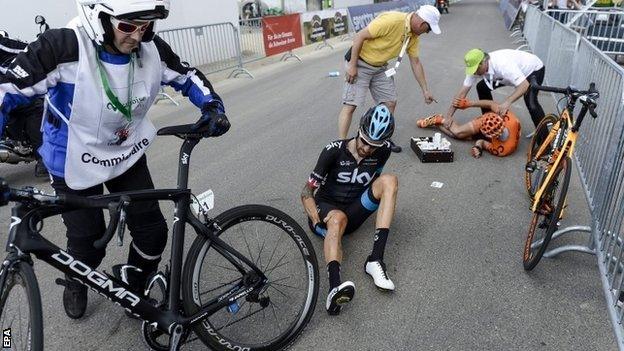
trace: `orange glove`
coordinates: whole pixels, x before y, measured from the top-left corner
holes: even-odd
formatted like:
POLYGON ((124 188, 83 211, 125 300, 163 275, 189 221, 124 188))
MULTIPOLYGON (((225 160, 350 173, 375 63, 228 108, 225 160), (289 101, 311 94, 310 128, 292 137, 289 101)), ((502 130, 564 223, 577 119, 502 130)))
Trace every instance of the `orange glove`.
POLYGON ((464 98, 455 98, 453 102, 453 107, 460 109, 465 109, 471 107, 471 103, 468 99, 464 98))

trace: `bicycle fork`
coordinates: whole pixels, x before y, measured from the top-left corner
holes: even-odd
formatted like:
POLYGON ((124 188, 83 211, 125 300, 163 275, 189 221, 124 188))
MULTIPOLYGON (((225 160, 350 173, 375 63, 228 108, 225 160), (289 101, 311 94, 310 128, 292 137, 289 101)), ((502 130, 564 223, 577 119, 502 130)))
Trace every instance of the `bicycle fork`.
MULTIPOLYGON (((10 252, 3 261, 0 270, 0 295, 3 290, 6 283, 7 278, 9 274, 20 261, 23 261, 28 264, 33 265, 32 259, 27 255, 23 255, 25 254, 20 255, 16 252, 10 252)), ((18 250, 11 244, 8 246, 13 250, 18 250)))

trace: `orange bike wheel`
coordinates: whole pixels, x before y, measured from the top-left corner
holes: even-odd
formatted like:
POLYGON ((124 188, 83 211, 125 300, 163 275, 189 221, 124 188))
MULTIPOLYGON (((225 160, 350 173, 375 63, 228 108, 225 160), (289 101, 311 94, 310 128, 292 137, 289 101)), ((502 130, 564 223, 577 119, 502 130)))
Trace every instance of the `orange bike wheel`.
POLYGON ((558 119, 554 114, 547 114, 539 123, 531 140, 527 153, 527 166, 533 164, 533 171, 525 170, 525 185, 531 202, 534 199, 535 193, 540 186, 542 181, 545 176, 545 172, 548 166, 548 159, 550 155, 549 153, 543 155, 538 159, 534 159, 536 153, 541 145, 537 139, 538 135, 547 135, 558 119))
POLYGON ((559 227, 560 217, 565 204, 567 192, 571 175, 571 159, 567 157, 561 160, 561 162, 554 171, 553 176, 550 180, 544 191, 541 195, 537 209, 533 214, 525 242, 523 254, 523 264, 525 270, 532 270, 540 261, 551 239, 553 234, 559 227))

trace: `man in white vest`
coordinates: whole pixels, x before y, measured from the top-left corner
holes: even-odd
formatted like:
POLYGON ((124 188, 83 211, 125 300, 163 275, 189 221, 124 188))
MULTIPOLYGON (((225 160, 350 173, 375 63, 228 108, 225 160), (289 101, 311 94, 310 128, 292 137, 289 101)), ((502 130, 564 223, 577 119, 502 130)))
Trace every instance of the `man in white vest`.
MULTIPOLYGON (((167 84, 182 92, 201 110, 201 117, 196 126, 208 127, 210 136, 218 136, 228 131, 229 125, 221 98, 214 92, 211 84, 198 70, 182 66, 179 58, 166 43, 154 34, 156 21, 168 17, 170 0, 76 0, 79 16, 70 22, 66 28, 49 30, 44 33, 13 61, 4 75, 0 75, 0 119, 13 108, 45 94, 48 106, 43 125, 43 143, 39 151, 52 179, 52 185, 57 194, 72 194, 84 196, 102 194, 104 186, 111 192, 154 188, 145 156, 146 149, 152 144, 156 131, 146 114, 156 97, 162 84, 167 84)), ((127 210, 127 224, 133 239, 129 249, 128 264, 139 269, 129 271, 127 281, 137 293, 143 291, 146 277, 156 270, 167 241, 167 226, 157 201, 130 204, 127 210)), ((98 209, 84 209, 63 214, 68 239, 67 250, 73 257, 95 269, 104 258, 105 250, 94 249, 93 242, 104 234, 105 226, 103 212, 98 209)), ((68 317, 76 319, 84 315, 87 302, 87 288, 76 280, 60 280, 64 286, 63 303, 68 317)))

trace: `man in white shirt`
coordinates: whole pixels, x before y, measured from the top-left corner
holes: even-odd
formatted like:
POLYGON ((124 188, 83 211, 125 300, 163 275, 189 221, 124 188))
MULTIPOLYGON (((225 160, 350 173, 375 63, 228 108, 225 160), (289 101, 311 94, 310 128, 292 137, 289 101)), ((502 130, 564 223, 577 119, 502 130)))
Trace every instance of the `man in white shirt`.
MULTIPOLYGON (((494 51, 489 54, 480 49, 471 49, 466 53, 464 58, 466 65, 466 77, 462 87, 454 98, 455 102, 465 98, 472 86, 477 82, 477 91, 479 100, 493 100, 491 91, 502 86, 512 86, 516 89, 501 103, 492 104, 491 110, 503 117, 514 102, 522 95, 535 127, 544 116, 544 112, 538 100, 538 92, 529 89, 532 80, 541 85, 544 79, 545 67, 541 60, 533 54, 519 50, 505 49, 494 51)), ((453 122, 452 118, 456 109, 452 103, 446 115, 447 129, 453 122)), ((491 111, 487 108, 482 108, 482 114, 491 111)))

